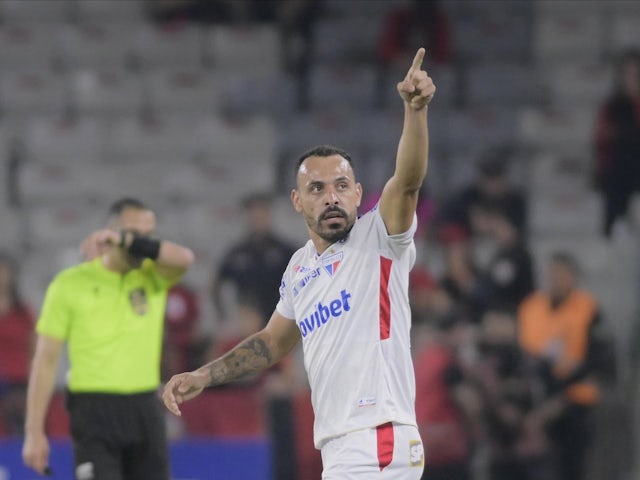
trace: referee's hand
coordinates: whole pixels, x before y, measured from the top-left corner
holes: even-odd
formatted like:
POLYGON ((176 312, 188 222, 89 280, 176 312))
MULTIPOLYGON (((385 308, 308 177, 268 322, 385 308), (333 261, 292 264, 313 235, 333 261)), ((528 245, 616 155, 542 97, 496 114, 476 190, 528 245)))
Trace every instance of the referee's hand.
POLYGON ((32 433, 27 432, 25 436, 22 452, 22 456, 24 464, 41 474, 46 475, 47 470, 49 470, 49 460, 50 448, 48 440, 44 432, 32 433))
POLYGON ((84 239, 80 248, 83 257, 86 261, 90 261, 99 256, 100 256, 113 247, 119 245, 121 238, 121 233, 118 231, 110 229, 102 229, 93 232, 84 239))
POLYGON ((196 370, 196 371, 174 375, 165 386, 162 395, 162 399, 167 409, 177 416, 181 416, 179 405, 199 395, 208 384, 209 380, 208 376, 196 370))

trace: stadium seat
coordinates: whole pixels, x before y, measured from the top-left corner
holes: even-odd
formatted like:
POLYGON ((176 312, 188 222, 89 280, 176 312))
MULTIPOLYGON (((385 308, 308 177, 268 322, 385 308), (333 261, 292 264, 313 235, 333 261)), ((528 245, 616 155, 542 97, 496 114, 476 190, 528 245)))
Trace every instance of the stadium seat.
POLYGON ((41 24, 26 23, 22 24, 5 24, 0 27, 0 64, 4 70, 18 68, 33 68, 48 69, 55 65, 58 52, 56 42, 52 41, 55 37, 56 28, 49 24, 41 24))
POLYGON ((106 22, 123 23, 140 22, 144 21, 144 0, 128 0, 124 1, 102 0, 75 0, 73 7, 73 12, 74 16, 79 22, 84 23, 106 22))
MULTIPOLYGON (((597 61, 603 52, 604 42, 603 20, 599 11, 587 8, 575 8, 575 2, 568 2, 572 4, 564 9, 559 8, 548 11, 544 10, 539 11, 534 30, 534 57, 541 62, 557 59, 588 61, 597 61)), ((551 4, 556 2, 537 2, 537 4, 551 4)), ((584 2, 585 5, 593 2, 584 2)))
POLYGON ((450 152, 457 154, 468 152, 474 152, 479 153, 485 149, 512 143, 515 137, 515 110, 503 107, 482 107, 452 110, 447 116, 446 125, 446 139, 450 152))
POLYGON ((26 124, 24 140, 28 160, 46 164, 54 164, 58 163, 73 166, 83 163, 91 163, 98 162, 102 159, 106 132, 103 122, 89 117, 80 117, 75 120, 69 120, 56 116, 44 116, 35 118, 26 124))
POLYGON ((587 154, 580 155, 572 152, 564 154, 556 154, 548 152, 544 152, 533 157, 529 164, 530 167, 528 176, 527 187, 531 192, 559 193, 565 191, 584 191, 589 187, 590 173, 590 156, 587 154))
POLYGON ((200 69, 164 69, 146 73, 145 85, 150 99, 150 106, 153 111, 160 114, 184 113, 212 114, 218 111, 220 102, 220 83, 216 74, 200 69))
POLYGON ((106 154, 106 161, 111 162, 151 161, 161 165, 177 165, 194 157, 198 151, 194 138, 194 130, 198 125, 198 121, 192 117, 171 115, 150 118, 141 120, 137 117, 127 117, 119 118, 113 122, 109 130, 106 154))
POLYGON ((276 157, 277 139, 275 126, 271 118, 259 115, 252 117, 227 118, 210 116, 201 121, 194 132, 199 151, 204 152, 205 158, 219 158, 225 160, 235 160, 243 165, 260 164, 266 164, 272 166, 276 157))
MULTIPOLYGON (((638 48, 640 45, 640 30, 637 25, 640 25, 640 7, 633 11, 618 11, 614 13, 612 17, 611 34, 611 44, 610 48, 611 52, 615 54, 625 48, 633 47, 638 48)), ((635 2, 627 2, 631 4, 635 4, 635 2)))
POLYGON ((72 0, 58 0, 54 1, 48 0, 0 0, 0 18, 3 22, 10 23, 22 22, 35 23, 57 23, 65 21, 69 16, 72 5, 72 0))
POLYGON ((236 71, 228 71, 220 72, 215 69, 219 91, 218 95, 221 111, 233 115, 243 115, 266 114, 277 118, 293 116, 298 106, 297 90, 299 85, 296 79, 291 76, 280 73, 261 73, 249 75, 236 71))
POLYGON ((124 69, 97 68, 99 69, 80 69, 70 73, 71 93, 71 101, 74 107, 80 115, 88 115, 104 117, 125 116, 131 116, 138 115, 142 112, 145 98, 145 92, 142 79, 139 75, 131 73, 124 69))
POLYGON ((175 24, 160 26, 149 24, 141 24, 137 32, 135 40, 135 59, 137 64, 146 69, 161 68, 196 68, 202 65, 203 51, 203 36, 200 28, 192 24, 175 24))
POLYGON ((590 105, 601 100, 611 91, 613 84, 613 70, 607 65, 588 63, 566 62, 558 62, 541 66, 539 70, 544 80, 545 86, 550 96, 551 102, 555 105, 590 105))
POLYGON ((44 205, 29 207, 26 212, 26 218, 30 235, 30 239, 36 247, 48 246, 51 257, 52 268, 54 270, 60 267, 53 253, 59 247, 77 248, 86 235, 93 230, 101 227, 103 222, 101 216, 96 213, 105 211, 102 206, 89 204, 86 199, 78 200, 68 202, 54 203, 50 202, 44 205))
POLYGON ((542 97, 542 90, 540 80, 531 67, 524 64, 504 63, 497 63, 481 63, 471 67, 466 73, 468 101, 471 106, 491 106, 495 105, 512 106, 533 105, 539 103, 542 97))
POLYGON ((205 37, 205 54, 207 63, 211 64, 217 71, 241 72, 251 76, 261 76, 275 73, 279 70, 281 62, 280 53, 280 38, 277 30, 274 26, 266 25, 252 25, 234 26, 216 25, 209 28, 205 37))
MULTIPOLYGON (((454 44, 455 52, 461 60, 470 62, 501 61, 520 62, 525 61, 530 57, 531 43, 531 27, 530 17, 523 15, 516 15, 506 10, 501 10, 478 15, 469 14, 453 24, 454 36, 454 44)), ((490 2, 473 2, 477 4, 490 2)))
POLYGON ((572 235, 576 238, 582 239, 590 235, 596 235, 600 232, 603 207, 603 201, 598 193, 586 191, 566 191, 556 193, 542 192, 535 192, 530 199, 529 213, 530 221, 530 229, 533 235, 553 234, 558 235, 572 235))
POLYGON ((0 72, 0 108, 4 115, 19 117, 37 114, 53 114, 62 112, 68 107, 69 97, 66 79, 60 75, 53 74, 48 70, 28 69, 8 69, 0 72))
POLYGON ((59 31, 59 40, 63 64, 69 69, 80 68, 87 68, 100 69, 106 67, 110 69, 120 69, 130 65, 132 58, 133 36, 134 29, 131 24, 107 23, 100 22, 65 26, 59 31))
MULTIPOLYGON (((314 27, 314 57, 317 62, 326 63, 338 63, 372 61, 376 59, 378 39, 383 19, 378 15, 365 15, 361 13, 357 16, 345 16, 341 18, 332 18, 320 19, 314 27)), ((365 2, 357 2, 362 6, 365 2)), ((351 2, 341 2, 346 5, 351 2)))
POLYGON ((377 92, 376 87, 376 73, 374 68, 368 65, 353 65, 349 63, 341 64, 316 64, 311 70, 309 90, 311 108, 320 109, 348 106, 352 108, 372 108, 375 104, 377 92))
POLYGON ((518 139, 523 145, 534 148, 551 149, 558 151, 585 151, 591 144, 591 137, 596 115, 595 108, 591 106, 576 105, 571 107, 567 106, 548 109, 527 108, 519 112, 517 121, 518 139))
POLYGON ((293 160, 307 150, 317 145, 330 144, 349 152, 354 159, 360 157, 364 147, 363 130, 362 126, 358 125, 357 119, 365 118, 363 114, 338 110, 326 110, 298 115, 282 128, 282 134, 279 144, 282 155, 293 160))

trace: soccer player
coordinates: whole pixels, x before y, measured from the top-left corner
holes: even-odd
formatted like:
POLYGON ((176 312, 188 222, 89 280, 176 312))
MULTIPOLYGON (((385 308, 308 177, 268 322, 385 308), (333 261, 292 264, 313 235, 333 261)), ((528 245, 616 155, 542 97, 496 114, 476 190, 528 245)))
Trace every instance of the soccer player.
POLYGON ((217 386, 265 369, 285 356, 302 339, 306 368, 312 391, 312 401, 315 415, 314 442, 323 455, 323 480, 367 479, 418 480, 423 472, 424 455, 414 412, 415 383, 410 351, 410 313, 408 301, 408 276, 415 259, 414 233, 417 224, 415 213, 419 191, 426 173, 428 152, 427 109, 436 87, 421 66, 425 51, 420 48, 405 78, 397 87, 404 104, 404 126, 397 153, 395 172, 386 184, 377 207, 359 218, 356 213, 362 197, 361 185, 357 183, 349 154, 336 148, 324 146, 309 151, 299 159, 297 170, 297 188, 290 193, 294 207, 305 219, 311 240, 293 255, 284 273, 280 291, 281 298, 266 327, 243 341, 228 353, 196 370, 174 376, 165 386, 163 400, 170 411, 180 416, 179 405, 201 393, 205 387, 217 386))
POLYGON ((189 249, 171 242, 152 238, 155 227, 155 214, 137 200, 125 198, 114 203, 109 212, 107 228, 91 233, 83 243, 83 251, 90 260, 60 272, 49 286, 37 326, 38 339, 28 387, 23 459, 26 465, 41 473, 47 472, 50 448, 45 432, 45 419, 63 346, 68 343, 70 366, 68 377, 68 404, 73 442, 76 478, 86 480, 169 480, 169 463, 163 409, 156 392, 160 382, 160 360, 165 304, 168 290, 192 264, 194 255, 189 249))

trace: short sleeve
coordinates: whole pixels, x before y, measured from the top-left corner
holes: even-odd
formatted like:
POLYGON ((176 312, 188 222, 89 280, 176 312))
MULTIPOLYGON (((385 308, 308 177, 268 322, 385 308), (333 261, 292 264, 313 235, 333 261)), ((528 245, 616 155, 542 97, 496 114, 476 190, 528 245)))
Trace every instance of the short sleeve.
POLYGON ((288 278, 288 269, 283 273, 282 279, 279 290, 280 298, 276 306, 276 311, 286 318, 291 319, 295 319, 295 314, 293 305, 291 289, 290 288, 288 278))
POLYGON ((393 254, 398 257, 402 255, 406 250, 414 247, 414 236, 417 230, 417 215, 414 213, 412 223, 408 230, 399 234, 389 235, 379 210, 377 208, 371 212, 375 217, 375 227, 378 235, 382 243, 387 245, 393 254))
POLYGON ((41 311, 36 327, 38 333, 53 337, 63 341, 68 339, 72 317, 72 314, 68 304, 64 287, 64 283, 61 277, 56 277, 51 283, 47 290, 41 311))

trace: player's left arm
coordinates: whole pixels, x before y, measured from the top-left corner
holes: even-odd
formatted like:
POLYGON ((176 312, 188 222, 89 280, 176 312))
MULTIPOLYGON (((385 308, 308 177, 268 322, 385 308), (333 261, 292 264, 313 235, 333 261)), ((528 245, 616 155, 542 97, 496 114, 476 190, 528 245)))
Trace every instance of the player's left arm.
POLYGON ((428 160, 428 124, 427 119, 428 105, 435 93, 435 86, 432 80, 421 67, 425 52, 424 48, 420 48, 416 54, 411 66, 404 80, 397 85, 398 91, 404 103, 404 125, 397 152, 395 172, 384 187, 379 204, 379 210, 389 235, 406 232, 411 226, 417 205, 419 191, 426 175, 428 160))

